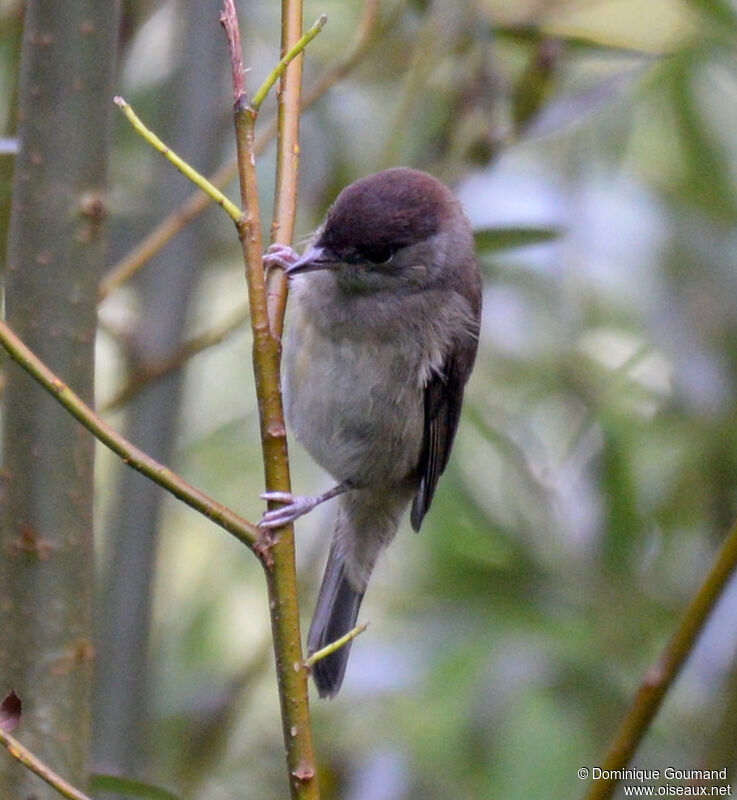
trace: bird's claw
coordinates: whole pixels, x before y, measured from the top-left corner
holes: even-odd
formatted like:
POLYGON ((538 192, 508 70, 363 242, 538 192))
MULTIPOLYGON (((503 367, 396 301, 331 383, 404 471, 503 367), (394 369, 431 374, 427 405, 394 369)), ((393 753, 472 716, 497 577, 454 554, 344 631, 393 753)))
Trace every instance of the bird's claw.
POLYGON ((288 245, 275 243, 271 245, 263 256, 263 264, 267 269, 271 267, 276 266, 286 269, 298 260, 299 256, 295 250, 288 245))
POLYGON ((320 503, 320 497, 300 496, 293 496, 290 492, 272 491, 260 494, 262 499, 286 503, 280 508, 265 512, 258 527, 264 529, 274 529, 293 523, 296 519, 310 511, 320 503))

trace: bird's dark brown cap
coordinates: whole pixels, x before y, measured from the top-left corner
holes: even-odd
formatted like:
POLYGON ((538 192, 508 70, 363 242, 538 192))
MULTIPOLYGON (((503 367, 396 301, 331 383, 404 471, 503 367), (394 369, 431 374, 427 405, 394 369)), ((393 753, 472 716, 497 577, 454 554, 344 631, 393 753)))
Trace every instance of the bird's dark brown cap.
POLYGON ((390 249, 396 249, 425 240, 439 231, 442 221, 447 215, 449 205, 457 205, 453 195, 442 183, 427 173, 409 168, 401 167, 386 170, 358 180, 342 191, 329 212, 317 245, 337 255, 353 254, 360 255, 390 249))

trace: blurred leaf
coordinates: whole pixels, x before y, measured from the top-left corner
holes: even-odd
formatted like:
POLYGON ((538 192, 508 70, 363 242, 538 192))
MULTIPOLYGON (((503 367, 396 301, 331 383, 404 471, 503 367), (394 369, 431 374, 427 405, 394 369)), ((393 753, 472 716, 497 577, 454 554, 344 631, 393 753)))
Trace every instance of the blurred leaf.
POLYGON ((476 785, 483 780, 487 766, 485 760, 487 749, 486 740, 492 736, 487 710, 477 694, 485 679, 484 670, 489 658, 488 641, 464 638, 457 648, 451 648, 444 652, 441 648, 432 655, 433 667, 428 676, 426 700, 420 708, 408 707, 406 702, 398 700, 396 725, 402 736, 412 741, 421 765, 419 771, 429 784, 422 787, 422 797, 481 797, 476 785), (456 757, 450 764, 445 756, 449 742, 455 743, 456 757))
POLYGON ((684 0, 687 4, 711 23, 717 31, 723 31, 724 27, 731 29, 730 36, 734 36, 737 31, 737 14, 731 4, 726 0, 684 0))
POLYGON ((517 473, 523 485, 539 508, 547 513, 551 513, 552 505, 552 499, 547 489, 534 473, 524 452, 509 434, 504 430, 489 423, 477 408, 469 404, 464 413, 466 418, 485 439, 492 446, 496 449, 510 469, 517 473))
POLYGON ((608 74, 595 82, 588 84, 577 90, 559 94, 544 106, 524 132, 525 137, 541 137, 556 134, 574 122, 579 122, 590 114, 603 108, 621 97, 641 80, 644 70, 650 66, 649 62, 643 62, 634 66, 630 65, 614 74, 608 74))
POLYGON ((10 733, 18 724, 21 718, 22 704, 20 699, 12 689, 0 705, 0 729, 10 733))
POLYGON ((90 789, 95 792, 118 792, 130 797, 144 798, 148 800, 180 800, 179 796, 163 788, 143 782, 106 774, 93 774, 90 778, 90 789))
POLYGON ((630 431, 625 424, 605 420, 602 429, 604 440, 601 463, 601 485, 606 512, 607 530, 605 540, 605 556, 607 568, 615 572, 625 571, 632 566, 630 557, 642 534, 642 525, 637 506, 637 485, 633 471, 633 465, 631 455, 633 451, 632 442, 628 435, 630 431))
POLYGON ((541 40, 536 49, 526 68, 515 85, 512 94, 512 114, 514 122, 515 131, 518 135, 538 113, 551 95, 556 85, 557 72, 556 68, 563 52, 564 45, 557 39, 550 38, 541 40))
POLYGON ((474 232, 477 252, 483 254, 496 252, 553 241, 561 237, 564 233, 561 229, 553 228, 511 227, 487 228, 474 232))
POLYGON ((633 48, 629 48, 583 36, 555 34, 535 25, 496 26, 491 31, 500 38, 523 43, 539 43, 553 39, 574 51, 585 53, 602 53, 616 55, 628 55, 640 58, 651 59, 655 56, 651 53, 633 48))
POLYGON ((725 168, 729 161, 729 156, 710 129, 704 116, 702 102, 698 87, 694 85, 693 76, 710 59, 711 53, 709 47, 698 47, 685 52, 673 61, 667 74, 672 95, 672 103, 682 158, 681 164, 682 174, 677 191, 689 203, 696 201, 712 214, 715 219, 732 220, 737 210, 731 173, 725 168))

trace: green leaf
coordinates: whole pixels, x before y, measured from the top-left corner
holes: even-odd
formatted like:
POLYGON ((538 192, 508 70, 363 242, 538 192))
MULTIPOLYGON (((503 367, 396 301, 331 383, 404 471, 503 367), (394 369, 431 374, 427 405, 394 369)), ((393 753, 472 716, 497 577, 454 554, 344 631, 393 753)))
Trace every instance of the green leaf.
POLYGON ((563 45, 555 39, 544 39, 538 43, 526 68, 513 87, 511 98, 511 105, 515 131, 519 135, 538 114, 552 94, 557 80, 557 66, 563 51, 563 45))
POLYGON ((148 783, 106 774, 93 774, 90 779, 90 791, 99 792, 107 791, 120 793, 132 797, 145 798, 145 800, 180 800, 179 796, 163 788, 148 783))
POLYGON ((502 228, 488 228, 476 231, 474 235, 475 239, 477 252, 483 254, 506 250, 553 241, 561 237, 565 231, 557 228, 506 227, 502 228))
POLYGON ((687 4, 711 23, 715 31, 723 31, 730 28, 732 36, 737 30, 737 14, 728 1, 729 0, 686 0, 687 4))
MULTIPOLYGON (((615 44, 589 37, 576 35, 557 34, 535 25, 511 25, 492 27, 492 33, 499 38, 514 42, 533 44, 539 44, 546 41, 557 41, 573 52, 589 54, 607 54, 620 56, 624 55, 650 60, 654 58, 653 54, 645 51, 615 44)), ((696 0, 690 0, 700 5, 706 5, 696 0)))

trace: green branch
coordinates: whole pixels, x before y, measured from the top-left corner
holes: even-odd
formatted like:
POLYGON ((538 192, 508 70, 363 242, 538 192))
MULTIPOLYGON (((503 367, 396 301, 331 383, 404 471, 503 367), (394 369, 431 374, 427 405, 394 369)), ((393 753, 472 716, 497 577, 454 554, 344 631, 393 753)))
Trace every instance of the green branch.
MULTIPOLYGON (((633 701, 601 765, 602 770, 611 771, 624 769, 630 761, 661 705, 666 694, 694 647, 710 613, 721 596, 727 584, 737 568, 737 523, 735 523, 725 540, 707 577, 688 607, 680 625, 660 656, 647 672, 633 701)), ((594 781, 584 800, 607 800, 613 796, 618 780, 612 779, 594 781)))
POLYGON ((113 100, 121 109, 135 130, 153 147, 164 156, 191 181, 206 193, 210 198, 224 209, 235 223, 239 221, 243 212, 206 178, 199 173, 173 151, 157 136, 142 123, 131 107, 122 97, 116 96, 113 100))
POLYGON ((0 343, 14 360, 25 370, 71 414, 99 440, 131 467, 147 477, 236 537, 240 541, 252 549, 260 535, 258 528, 187 482, 128 441, 105 422, 88 406, 25 345, 11 330, 5 322, 0 321, 0 343))
POLYGON ((359 635, 365 631, 369 623, 365 622, 355 627, 346 634, 317 651, 307 658, 304 665, 310 668, 317 662, 325 658, 343 647, 359 635))
POLYGON ((276 82, 284 73, 289 63, 295 59, 319 33, 327 22, 327 15, 323 13, 313 25, 284 56, 262 84, 254 96, 251 102, 251 106, 254 110, 258 110, 272 87, 276 82))

